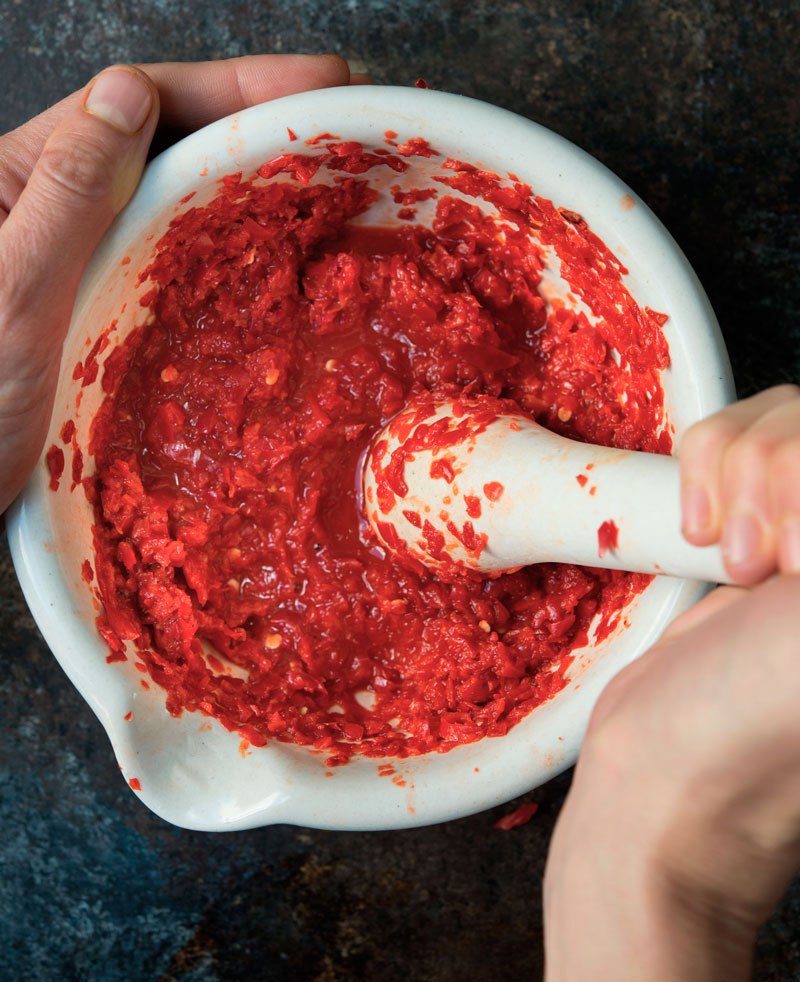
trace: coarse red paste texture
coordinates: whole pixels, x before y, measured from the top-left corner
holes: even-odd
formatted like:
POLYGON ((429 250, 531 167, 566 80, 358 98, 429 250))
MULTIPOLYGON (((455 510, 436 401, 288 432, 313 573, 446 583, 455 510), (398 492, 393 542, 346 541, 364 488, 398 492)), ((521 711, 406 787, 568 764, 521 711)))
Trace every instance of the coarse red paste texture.
POLYGON ((616 524, 613 520, 606 520, 599 526, 597 531, 598 545, 598 553, 599 557, 604 556, 607 552, 616 550, 618 546, 619 534, 619 530, 616 524))
MULTIPOLYGON (((135 641, 137 662, 166 692, 169 711, 201 710, 258 746, 271 738, 317 747, 335 765, 353 754, 408 756, 502 734, 562 687, 573 649, 585 643, 592 624, 608 632, 648 577, 561 565, 540 565, 485 581, 467 575, 442 577, 394 562, 371 540, 356 501, 358 461, 372 435, 413 396, 427 390, 448 398, 466 392, 508 398, 550 429, 584 441, 661 452, 670 450, 658 373, 669 363, 659 316, 637 306, 622 282, 623 268, 577 214, 560 210, 524 186, 455 161, 442 160, 432 227, 369 228, 352 224, 376 200, 372 169, 406 171, 409 157, 436 154, 421 140, 370 151, 325 134, 307 154, 288 154, 264 166, 252 181, 228 177, 211 203, 189 208, 172 222, 146 271, 148 320, 107 356, 100 380, 106 395, 91 432, 96 475, 83 481, 96 505, 94 572, 104 610, 99 623, 114 658, 125 658, 125 642, 135 641), (541 249, 530 245, 531 232, 558 257, 568 288, 594 312, 592 320, 543 294, 541 249), (499 218, 484 216, 477 199, 499 211, 499 218)), ((92 356, 82 367, 83 378, 97 370, 92 356)), ((64 465, 52 455, 54 483, 64 465)), ((485 495, 495 501, 504 489, 492 486, 485 495)))

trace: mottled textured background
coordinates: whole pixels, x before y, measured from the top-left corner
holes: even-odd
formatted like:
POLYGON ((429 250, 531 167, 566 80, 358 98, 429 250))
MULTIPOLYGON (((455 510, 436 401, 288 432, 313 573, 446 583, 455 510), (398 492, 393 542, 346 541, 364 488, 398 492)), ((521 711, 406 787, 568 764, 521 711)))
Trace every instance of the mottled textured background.
MULTIPOLYGON (((84 82, 98 69, 112 61, 216 58, 261 51, 335 51, 365 66, 377 81, 406 84, 423 75, 431 86, 468 94, 502 105, 546 124, 589 150, 629 182, 663 219, 696 267, 722 323, 741 393, 800 376, 800 228, 798 224, 800 125, 797 4, 681 0, 520 2, 405 0, 245 0, 233 3, 173 0, 43 2, 0 0, 0 131, 12 127, 84 82)), ((3 546, 0 586, 0 977, 48 979, 364 979, 483 980, 540 977, 542 968, 540 885, 548 840, 569 782, 566 776, 532 794, 541 809, 529 826, 505 835, 491 826, 503 809, 439 827, 402 833, 334 834, 279 827, 227 836, 180 832, 147 813, 124 785, 102 730, 49 654, 25 607, 3 546)), ((800 880, 761 935, 756 974, 762 980, 800 980, 800 880)))

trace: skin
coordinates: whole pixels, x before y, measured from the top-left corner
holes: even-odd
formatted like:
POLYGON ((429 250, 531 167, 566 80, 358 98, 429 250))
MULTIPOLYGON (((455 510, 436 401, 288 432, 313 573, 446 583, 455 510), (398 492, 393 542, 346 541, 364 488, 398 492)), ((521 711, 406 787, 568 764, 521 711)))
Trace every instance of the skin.
POLYGON ((0 139, 0 345, 3 355, 0 371, 0 511, 4 511, 22 487, 41 452, 49 423, 61 356, 61 349, 82 272, 104 232, 131 196, 138 183, 157 127, 184 133, 252 105, 300 91, 368 81, 363 75, 351 76, 347 63, 337 56, 261 55, 207 63, 114 66, 104 72, 122 72, 135 77, 150 97, 142 119, 129 128, 116 117, 111 123, 91 107, 91 92, 98 79, 0 139))
POLYGON ((605 690, 594 711, 573 783, 553 836, 545 878, 545 926, 548 982, 589 978, 696 982, 749 979, 755 935, 800 866, 800 675, 797 664, 797 638, 800 633, 800 570, 795 525, 800 509, 800 389, 782 385, 738 403, 691 428, 680 446, 684 535, 697 546, 721 543, 729 573, 749 588, 719 588, 675 622, 649 652, 621 672, 605 690), (741 516, 754 520, 757 534, 740 534, 741 516))
POLYGON ((728 570, 738 583, 753 585, 776 571, 792 574, 800 574, 800 387, 784 384, 751 397, 691 427, 679 448, 682 464, 682 502, 684 534, 689 542, 702 547, 720 541, 728 570))
POLYGON ((755 934, 800 866, 800 680, 797 669, 799 577, 775 576, 752 590, 720 588, 673 624, 653 649, 622 672, 606 689, 596 707, 568 797, 553 835, 545 878, 547 982, 589 978, 623 980, 748 980, 755 934))
MULTIPOLYGON (((553 837, 545 881, 547 979, 682 980, 747 979, 754 936, 800 864, 800 693, 795 641, 800 619, 800 389, 785 385, 744 401, 691 428, 680 447, 684 535, 697 546, 721 542, 731 576, 752 589, 720 588, 676 622, 653 649, 617 676, 596 705, 572 788, 553 837)), ((253 104, 307 89, 366 82, 337 57, 263 55, 213 63, 118 66, 105 71, 129 73, 141 84, 140 111, 131 125, 98 99, 98 79, 0 140, 0 511, 14 500, 40 455, 48 426, 64 340, 80 275, 100 238, 136 188, 157 127, 183 133, 253 104)))

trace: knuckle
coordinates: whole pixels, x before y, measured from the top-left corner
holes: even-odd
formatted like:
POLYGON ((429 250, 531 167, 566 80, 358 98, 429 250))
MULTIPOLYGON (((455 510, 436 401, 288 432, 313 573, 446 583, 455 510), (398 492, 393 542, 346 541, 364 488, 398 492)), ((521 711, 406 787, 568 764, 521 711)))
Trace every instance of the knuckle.
POLYGON ((108 153, 101 144, 85 139, 77 142, 61 142, 45 147, 39 161, 39 169, 45 180, 60 191, 65 191, 73 195, 92 200, 99 200, 110 195, 113 183, 113 165, 108 153))
POLYGON ((681 444, 681 456, 688 457, 695 459, 699 462, 705 462, 731 442, 736 439, 740 431, 739 427, 722 413, 697 422, 688 429, 681 444))
POLYGON ((606 712, 603 707, 598 707, 601 711, 598 717, 593 715, 586 737, 583 751, 586 760, 590 761, 593 770, 609 771, 617 767, 636 736, 632 726, 623 714, 606 712))
POLYGON ((776 448, 772 460, 772 470, 778 479, 792 480, 800 476, 800 434, 798 436, 783 442, 776 448))
POLYGON ((773 452, 776 442, 770 433, 750 431, 733 441, 726 451, 725 467, 732 477, 752 474, 755 469, 763 469, 767 459, 773 452))
POLYGON ((634 673, 625 668, 607 684, 596 703, 591 716, 586 738, 596 746, 616 745, 619 735, 619 731, 627 729, 624 709, 628 702, 634 679, 634 673))

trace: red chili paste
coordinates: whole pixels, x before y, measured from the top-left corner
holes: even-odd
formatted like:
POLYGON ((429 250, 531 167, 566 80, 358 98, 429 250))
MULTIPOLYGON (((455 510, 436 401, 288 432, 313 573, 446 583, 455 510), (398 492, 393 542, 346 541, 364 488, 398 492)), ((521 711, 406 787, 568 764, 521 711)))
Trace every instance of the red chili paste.
POLYGON ((50 490, 57 491, 59 487, 60 480, 63 474, 65 463, 65 457, 62 449, 56 445, 52 445, 47 452, 45 459, 50 477, 49 484, 50 490))
POLYGON ((485 484, 483 489, 486 496, 491 502, 496 502, 501 498, 504 491, 504 487, 500 482, 492 481, 485 484))
POLYGON ((613 520, 607 520, 600 524, 597 532, 598 544, 598 555, 602 558, 607 552, 616 550, 618 546, 619 529, 613 520))
MULTIPOLYGON (((379 154, 321 133, 308 153, 286 155, 262 167, 252 182, 228 176, 209 205, 190 208, 172 222, 144 276, 153 285, 142 299, 149 319, 107 357, 102 378, 106 398, 94 422, 91 443, 98 473, 85 483, 95 503, 96 578, 104 609, 98 624, 116 659, 133 640, 143 668, 165 690, 169 711, 200 710, 258 746, 271 737, 322 749, 334 765, 353 754, 408 756, 502 734, 565 685, 564 672, 594 623, 602 636, 649 577, 550 563, 483 581, 407 568, 384 556, 361 517, 356 496, 358 460, 374 433, 413 396, 429 390, 441 398, 480 393, 512 399, 546 426, 571 438, 632 449, 669 451, 659 374, 669 358, 657 318, 637 306, 622 282, 623 267, 577 215, 560 210, 525 187, 456 161, 443 161, 441 183, 492 204, 501 218, 487 217, 473 202, 443 194, 432 227, 373 228, 351 224, 377 198, 367 173, 375 166, 405 171, 405 156, 437 153, 420 139, 379 154), (529 240, 531 230, 558 255, 568 287, 597 315, 594 321, 544 297, 540 288, 543 259, 529 240), (269 180, 281 172, 296 180, 269 180)), ((488 484, 483 492, 495 501, 504 489, 488 484)), ((95 371, 97 348, 81 369, 95 371)))
POLYGON ((509 831, 528 823, 538 810, 539 805, 535 802, 528 802, 520 805, 509 813, 495 822, 494 827, 502 831, 509 831))

